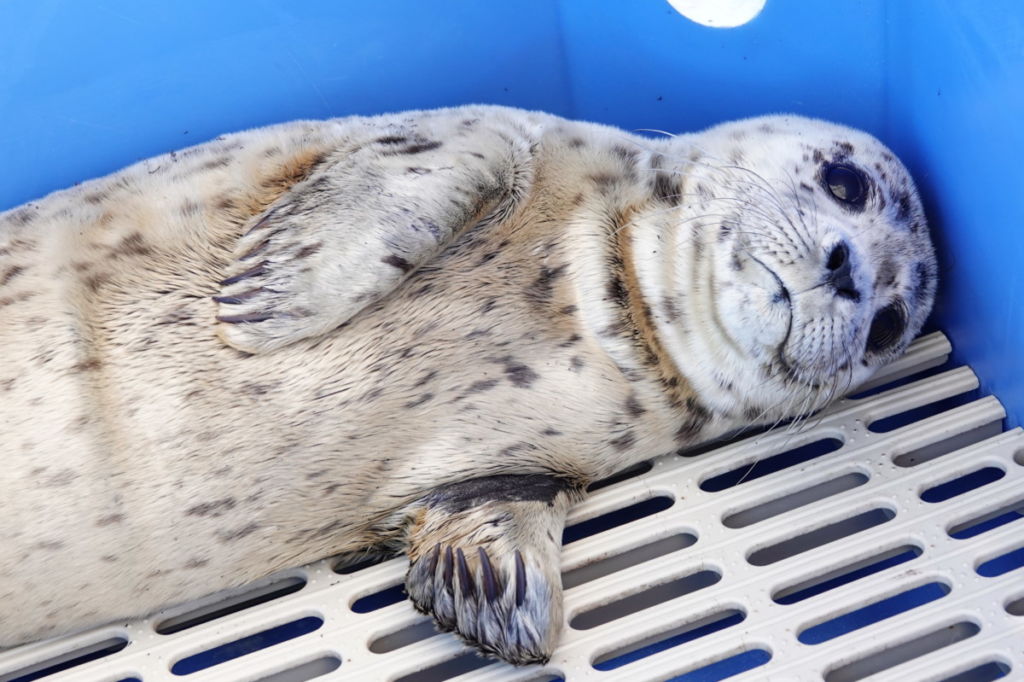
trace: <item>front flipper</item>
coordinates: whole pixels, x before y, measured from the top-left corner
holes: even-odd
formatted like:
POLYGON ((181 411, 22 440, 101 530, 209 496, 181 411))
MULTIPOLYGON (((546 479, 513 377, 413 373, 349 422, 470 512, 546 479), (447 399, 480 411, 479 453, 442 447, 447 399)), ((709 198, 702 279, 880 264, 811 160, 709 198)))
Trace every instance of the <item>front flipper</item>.
POLYGON ((418 611, 432 615, 440 629, 453 632, 483 652, 517 665, 546 662, 553 651, 562 626, 562 592, 560 568, 561 537, 568 507, 582 497, 582 488, 548 475, 499 475, 456 483, 437 489, 422 501, 422 507, 416 511, 408 536, 410 565, 406 580, 406 590, 418 611))
POLYGON ((230 346, 252 353, 265 352, 335 329, 361 310, 384 297, 416 269, 431 260, 469 226, 509 207, 522 190, 528 174, 530 146, 522 131, 504 130, 500 123, 460 130, 458 120, 430 119, 421 124, 383 129, 328 156, 306 179, 295 185, 254 221, 235 246, 233 259, 214 299, 218 304, 218 334, 230 346))

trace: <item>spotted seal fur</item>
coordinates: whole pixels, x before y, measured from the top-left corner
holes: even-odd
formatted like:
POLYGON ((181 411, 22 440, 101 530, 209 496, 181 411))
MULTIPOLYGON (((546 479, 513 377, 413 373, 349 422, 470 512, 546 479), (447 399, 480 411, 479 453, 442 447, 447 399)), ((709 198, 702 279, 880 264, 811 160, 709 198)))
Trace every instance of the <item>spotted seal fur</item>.
POLYGON ((725 124, 700 133, 654 140, 604 126, 500 107, 474 107, 291 123, 235 134, 156 158, 0 214, 0 442, 4 463, 0 480, 0 647, 135 616, 327 556, 381 546, 408 552, 407 590, 416 607, 481 650, 517 664, 547 660, 562 627, 559 540, 567 510, 589 483, 650 457, 679 450, 750 424, 769 424, 816 410, 904 350, 929 313, 937 272, 920 201, 905 168, 881 143, 863 132, 795 116, 771 116, 725 124))

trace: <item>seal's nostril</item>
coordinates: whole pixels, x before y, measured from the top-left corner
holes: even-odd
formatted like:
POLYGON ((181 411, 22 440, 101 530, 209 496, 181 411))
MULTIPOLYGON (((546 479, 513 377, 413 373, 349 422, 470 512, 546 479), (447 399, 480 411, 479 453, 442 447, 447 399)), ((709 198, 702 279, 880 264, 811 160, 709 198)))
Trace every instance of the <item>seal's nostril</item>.
POLYGON ((845 242, 841 242, 834 246, 829 256, 826 266, 830 271, 834 271, 838 270, 848 263, 849 257, 849 249, 845 242))

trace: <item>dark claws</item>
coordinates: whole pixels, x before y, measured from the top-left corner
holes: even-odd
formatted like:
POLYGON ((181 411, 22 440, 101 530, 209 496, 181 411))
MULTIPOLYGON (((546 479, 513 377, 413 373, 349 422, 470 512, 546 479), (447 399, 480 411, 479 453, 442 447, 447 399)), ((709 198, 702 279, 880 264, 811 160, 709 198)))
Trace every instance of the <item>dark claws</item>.
POLYGON ((259 275, 264 273, 267 262, 263 261, 255 266, 243 272, 220 281, 220 286, 227 286, 238 282, 249 277, 259 275))
POLYGON ((475 596, 475 587, 467 564, 462 549, 458 548, 456 551, 456 565, 458 572, 458 577, 464 598, 470 599, 475 596))
POLYGON ((451 595, 454 591, 452 580, 453 576, 453 555, 451 547, 447 546, 445 551, 444 560, 442 568, 442 581, 445 587, 451 595))
POLYGON ((478 553, 481 569, 481 580, 484 594, 488 602, 493 603, 497 601, 501 591, 492 565, 486 552, 482 547, 478 547, 478 553))
POLYGON ((243 323, 253 323, 265 321, 273 318, 274 316, 268 313, 249 313, 237 315, 217 315, 215 319, 219 322, 232 324, 243 323))
POLYGON ((436 569, 440 553, 440 545, 438 542, 426 557, 427 565, 426 576, 427 574, 432 580, 436 573, 436 569))
POLYGON ((261 287, 230 296, 213 296, 212 298, 215 302, 235 305, 243 303, 245 301, 269 290, 261 287))
POLYGON ((515 593, 516 604, 519 608, 524 604, 527 585, 526 571, 524 562, 520 551, 516 549, 515 556, 515 578, 516 582, 515 593))

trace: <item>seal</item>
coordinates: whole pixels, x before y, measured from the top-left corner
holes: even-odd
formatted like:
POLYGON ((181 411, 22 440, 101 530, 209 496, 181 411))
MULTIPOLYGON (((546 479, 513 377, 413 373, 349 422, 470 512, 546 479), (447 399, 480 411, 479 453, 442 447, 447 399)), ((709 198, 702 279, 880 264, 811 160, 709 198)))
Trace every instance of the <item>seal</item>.
POLYGON ((920 201, 906 169, 880 142, 863 132, 797 116, 771 116, 724 124, 696 134, 653 139, 605 126, 501 107, 470 107, 286 124, 232 135, 142 162, 0 215, 0 385, 3 513, 0 518, 0 645, 6 646, 132 617, 324 557, 376 547, 409 554, 406 589, 415 606, 480 650, 516 664, 548 660, 562 626, 559 541, 567 510, 595 479, 741 428, 799 417, 820 408, 902 352, 921 327, 936 292, 936 265, 920 201))

